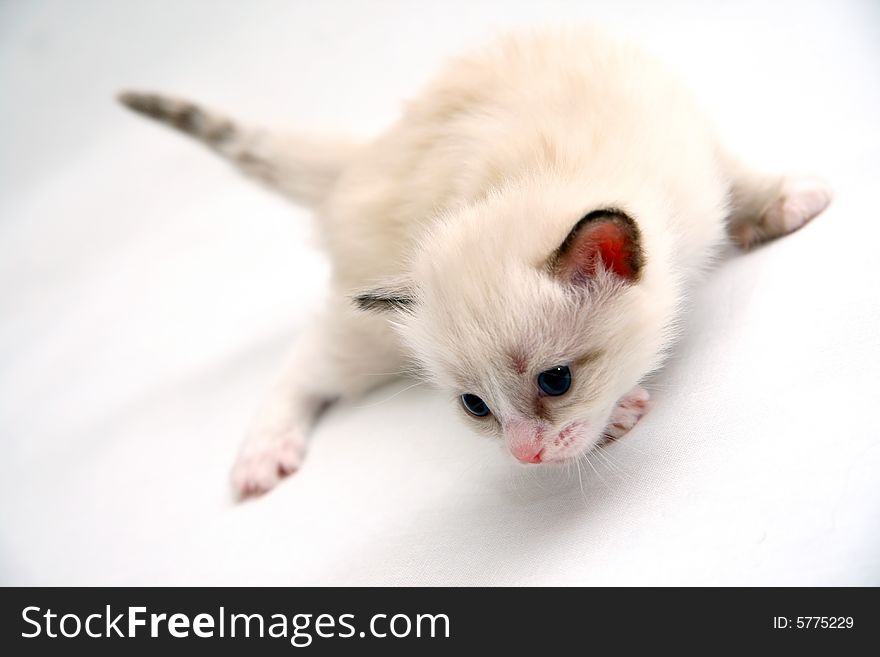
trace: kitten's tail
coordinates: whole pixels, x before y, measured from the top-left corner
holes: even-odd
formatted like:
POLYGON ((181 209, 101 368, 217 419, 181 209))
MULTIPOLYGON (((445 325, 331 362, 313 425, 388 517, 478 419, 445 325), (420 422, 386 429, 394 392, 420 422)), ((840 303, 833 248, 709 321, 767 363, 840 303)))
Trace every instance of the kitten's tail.
POLYGON ((245 174, 258 180, 297 203, 312 207, 320 204, 329 194, 346 163, 351 159, 357 147, 353 143, 338 139, 322 139, 274 134, 259 129, 247 127, 189 101, 151 93, 124 91, 117 96, 120 102, 135 111, 171 126, 195 138, 229 161, 245 174))

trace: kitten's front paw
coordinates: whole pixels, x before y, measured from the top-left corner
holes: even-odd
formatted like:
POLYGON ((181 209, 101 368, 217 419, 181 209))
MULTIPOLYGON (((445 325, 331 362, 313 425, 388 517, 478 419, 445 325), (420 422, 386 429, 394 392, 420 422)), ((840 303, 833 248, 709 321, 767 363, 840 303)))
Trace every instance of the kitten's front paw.
POLYGON ((634 427, 650 408, 650 395, 644 388, 639 385, 619 400, 617 405, 610 418, 609 424, 604 431, 606 442, 618 439, 634 427))
POLYGON ((305 452, 305 441, 296 429, 262 429, 249 436, 242 447, 231 473, 232 484, 236 493, 240 499, 265 493, 272 488, 283 478, 297 471, 302 463, 305 452))

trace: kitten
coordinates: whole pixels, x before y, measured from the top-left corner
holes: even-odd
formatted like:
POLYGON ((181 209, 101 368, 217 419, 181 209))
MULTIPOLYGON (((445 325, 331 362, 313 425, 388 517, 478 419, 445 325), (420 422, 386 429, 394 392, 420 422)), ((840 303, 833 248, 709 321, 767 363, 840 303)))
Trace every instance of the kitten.
POLYGON ((318 322, 299 337, 294 354, 242 448, 231 477, 241 497, 266 491, 302 465, 309 429, 328 402, 363 394, 415 360, 424 375, 451 394, 461 414, 478 432, 500 438, 523 464, 569 460, 631 430, 648 408, 649 396, 639 382, 659 367, 672 344, 687 282, 704 270, 728 235, 743 248, 796 230, 827 207, 832 195, 822 182, 753 172, 724 150, 694 100, 665 69, 637 49, 588 29, 561 34, 507 37, 480 52, 454 60, 389 130, 369 144, 276 135, 245 127, 191 103, 151 94, 124 92, 119 99, 129 107, 195 136, 247 173, 315 211, 333 267, 331 299, 318 322))

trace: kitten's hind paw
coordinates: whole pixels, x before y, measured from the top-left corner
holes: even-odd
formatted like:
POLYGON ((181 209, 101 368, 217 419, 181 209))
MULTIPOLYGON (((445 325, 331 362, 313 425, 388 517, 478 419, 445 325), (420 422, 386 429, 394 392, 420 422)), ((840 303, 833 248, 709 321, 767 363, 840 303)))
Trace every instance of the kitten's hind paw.
POLYGON ((748 221, 742 221, 731 227, 731 235, 742 248, 747 249, 762 242, 791 233, 799 229, 826 209, 833 197, 831 189, 826 183, 818 179, 802 177, 784 179, 777 197, 772 200, 760 216, 748 221))

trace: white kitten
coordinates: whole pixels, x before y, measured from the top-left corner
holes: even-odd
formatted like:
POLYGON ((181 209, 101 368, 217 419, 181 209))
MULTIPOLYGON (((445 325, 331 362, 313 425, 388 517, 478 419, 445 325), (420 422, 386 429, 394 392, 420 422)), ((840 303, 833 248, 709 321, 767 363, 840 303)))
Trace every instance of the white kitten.
POLYGON ((384 135, 367 145, 275 135, 245 128, 188 102, 149 94, 125 93, 120 99, 132 108, 192 134, 254 176, 316 211, 333 266, 332 297, 321 321, 301 336, 291 359, 232 470, 234 486, 241 496, 266 491, 301 465, 309 429, 326 403, 360 394, 384 381, 374 373, 399 371, 414 359, 426 376, 450 392, 463 416, 480 432, 502 438, 515 458, 530 464, 570 459, 628 431, 647 409, 648 395, 638 383, 660 365, 673 340, 686 281, 703 271, 728 232, 743 247, 793 231, 827 207, 831 193, 819 182, 754 173, 727 154, 688 92, 657 63, 638 50, 590 30, 503 39, 485 51, 455 60, 384 135))

